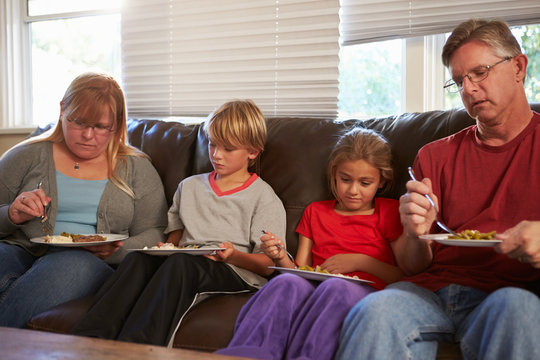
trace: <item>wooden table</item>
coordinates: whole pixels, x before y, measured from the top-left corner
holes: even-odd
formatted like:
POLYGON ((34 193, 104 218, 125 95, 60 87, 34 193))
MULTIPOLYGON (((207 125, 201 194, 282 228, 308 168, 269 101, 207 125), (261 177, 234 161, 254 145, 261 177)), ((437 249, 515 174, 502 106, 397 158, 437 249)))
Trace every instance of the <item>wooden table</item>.
POLYGON ((246 358, 233 357, 181 349, 172 349, 164 347, 92 338, 58 334, 31 330, 0 327, 0 359, 5 360, 19 360, 23 359, 42 360, 62 360, 66 359, 81 360, 85 359, 98 360, 136 360, 140 359, 151 360, 155 359, 164 360, 223 360, 244 359, 246 358))

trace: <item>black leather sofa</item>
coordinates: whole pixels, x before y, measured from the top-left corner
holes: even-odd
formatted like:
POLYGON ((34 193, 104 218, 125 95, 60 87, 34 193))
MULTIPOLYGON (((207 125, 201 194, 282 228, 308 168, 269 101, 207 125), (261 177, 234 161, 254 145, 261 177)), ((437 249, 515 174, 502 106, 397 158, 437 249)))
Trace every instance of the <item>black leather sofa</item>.
MULTIPOLYGON (((464 110, 457 110, 410 113, 365 120, 349 120, 341 122, 322 119, 290 118, 267 118, 268 134, 266 148, 252 169, 271 185, 283 202, 287 213, 287 246, 295 254, 297 247, 295 229, 306 205, 314 201, 331 198, 331 194, 327 181, 325 171, 330 152, 340 134, 353 127, 365 127, 379 131, 388 139, 392 147, 396 180, 394 186, 385 196, 397 199, 403 193, 408 180, 407 167, 411 165, 419 148, 427 143, 454 133, 474 123, 464 110)), ((163 181, 167 198, 170 203, 178 182, 189 175, 211 171, 211 166, 207 153, 207 140, 200 126, 154 120, 129 119, 129 141, 149 155, 163 181)), ((174 341, 174 346, 204 351, 213 351, 227 345, 232 335, 234 323, 239 310, 251 295, 221 295, 206 300, 195 307, 186 316, 174 341)), ((67 332, 79 316, 88 308, 90 301, 89 297, 74 300, 58 306, 34 317, 28 324, 29 328, 62 333, 67 332)), ((438 359, 460 359, 461 355, 457 344, 444 343, 439 346, 438 359)), ((530 105, 535 110, 540 112, 540 103, 530 105)))

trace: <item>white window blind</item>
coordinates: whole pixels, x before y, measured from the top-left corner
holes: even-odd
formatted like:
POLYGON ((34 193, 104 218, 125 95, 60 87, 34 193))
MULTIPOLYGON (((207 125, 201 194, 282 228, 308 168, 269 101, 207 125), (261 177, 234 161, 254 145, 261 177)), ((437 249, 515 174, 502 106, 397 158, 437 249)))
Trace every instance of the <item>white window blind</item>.
POLYGON ((337 113, 339 46, 339 0, 237 0, 233 1, 211 0, 130 0, 124 2, 122 13, 122 34, 123 80, 130 116, 205 116, 226 101, 237 98, 252 98, 267 116, 308 116, 335 117, 337 113))
POLYGON ((512 25, 534 23, 540 22, 540 0, 534 0, 437 0, 341 0, 341 42, 346 45, 391 39, 426 35, 449 32, 462 21, 472 18, 501 19, 512 25))

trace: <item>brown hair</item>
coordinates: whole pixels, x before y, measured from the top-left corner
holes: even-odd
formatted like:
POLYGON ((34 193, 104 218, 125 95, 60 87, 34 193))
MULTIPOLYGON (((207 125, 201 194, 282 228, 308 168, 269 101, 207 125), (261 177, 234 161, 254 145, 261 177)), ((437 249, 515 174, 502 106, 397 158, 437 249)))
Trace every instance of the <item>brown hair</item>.
POLYGON ((338 166, 345 161, 349 161, 364 160, 380 171, 384 191, 391 187, 393 179, 392 156, 390 146, 384 137, 373 130, 361 128, 354 128, 340 137, 333 149, 327 169, 331 190, 335 198, 340 201, 337 195, 336 175, 338 166))
MULTIPOLYGON (((252 100, 235 100, 227 102, 221 106, 210 115, 208 120, 203 124, 203 129, 208 137, 218 144, 227 147, 239 147, 254 151, 262 152, 266 141, 267 131, 265 119, 261 111, 252 100)), ((250 166, 254 163, 256 159, 250 160, 250 166)))
MULTIPOLYGON (((127 113, 124 95, 120 86, 111 76, 95 73, 84 73, 75 78, 68 87, 61 102, 62 111, 58 121, 50 135, 30 141, 32 142, 49 141, 57 143, 65 141, 62 125, 63 121, 72 118, 96 119, 96 123, 101 117, 104 108, 108 108, 114 119, 112 127, 113 133, 106 150, 107 156, 109 180, 130 196, 135 196, 125 181, 121 179, 115 171, 113 165, 116 160, 126 163, 126 156, 132 155, 137 156, 147 156, 127 143, 127 113)), ((126 176, 128 170, 126 165, 126 176)))
POLYGON ((449 67, 450 58, 457 49, 469 41, 480 41, 491 47, 496 55, 502 58, 509 57, 514 57, 522 53, 521 47, 505 22, 498 20, 471 19, 460 24, 455 28, 443 47, 442 56, 442 61, 445 67, 449 67))

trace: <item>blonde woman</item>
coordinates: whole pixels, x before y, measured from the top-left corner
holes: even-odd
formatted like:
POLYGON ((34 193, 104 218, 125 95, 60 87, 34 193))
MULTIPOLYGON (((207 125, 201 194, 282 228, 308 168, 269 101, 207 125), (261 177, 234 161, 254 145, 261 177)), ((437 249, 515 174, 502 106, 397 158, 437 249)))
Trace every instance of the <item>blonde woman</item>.
POLYGON ((37 138, 28 140, 9 150, 0 161, 0 326, 23 327, 33 315, 59 303, 95 292, 113 272, 111 265, 119 263, 126 253, 125 248, 137 248, 160 241, 166 222, 166 202, 160 178, 147 157, 127 144, 126 111, 123 91, 114 79, 102 74, 84 73, 73 80, 60 103, 60 117, 53 130, 37 138), (47 216, 53 234, 58 235, 63 232, 81 234, 123 234, 128 236, 127 240, 86 247, 58 247, 34 243, 30 239, 45 236, 41 220, 41 216, 47 216))

